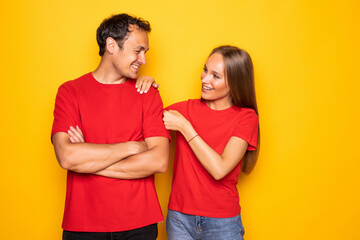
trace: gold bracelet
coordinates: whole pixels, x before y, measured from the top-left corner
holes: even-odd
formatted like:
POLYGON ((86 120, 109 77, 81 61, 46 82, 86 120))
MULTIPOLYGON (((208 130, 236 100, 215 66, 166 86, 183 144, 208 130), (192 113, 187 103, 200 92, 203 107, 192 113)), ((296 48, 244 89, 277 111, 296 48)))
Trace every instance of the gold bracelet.
POLYGON ((188 143, 194 139, 196 137, 200 135, 197 134, 189 140, 188 143))

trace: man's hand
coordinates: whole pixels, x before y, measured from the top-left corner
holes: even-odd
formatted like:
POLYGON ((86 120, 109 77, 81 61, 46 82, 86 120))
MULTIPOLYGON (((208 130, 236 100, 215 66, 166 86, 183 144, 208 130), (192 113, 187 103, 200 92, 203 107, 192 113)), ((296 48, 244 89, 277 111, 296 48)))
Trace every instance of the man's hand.
POLYGON ((147 93, 151 86, 153 86, 155 88, 159 88, 159 84, 156 83, 153 77, 147 76, 139 76, 137 79, 135 86, 140 94, 145 93, 147 93))
POLYGON ((73 143, 78 143, 85 142, 83 134, 81 130, 77 125, 76 128, 75 128, 71 126, 70 127, 70 128, 67 133, 68 133, 70 137, 70 141, 73 143))

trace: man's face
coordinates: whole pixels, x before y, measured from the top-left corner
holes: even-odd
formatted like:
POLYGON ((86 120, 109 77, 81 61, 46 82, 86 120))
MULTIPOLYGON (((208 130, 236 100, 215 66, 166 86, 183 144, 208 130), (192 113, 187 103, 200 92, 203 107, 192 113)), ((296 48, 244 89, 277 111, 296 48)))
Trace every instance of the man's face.
POLYGON ((145 55, 149 48, 149 40, 146 32, 140 29, 136 26, 132 26, 129 28, 131 31, 126 39, 123 44, 123 48, 121 50, 118 45, 114 51, 113 60, 113 65, 120 76, 124 78, 136 79, 139 68, 142 64, 146 64, 146 60, 145 55))

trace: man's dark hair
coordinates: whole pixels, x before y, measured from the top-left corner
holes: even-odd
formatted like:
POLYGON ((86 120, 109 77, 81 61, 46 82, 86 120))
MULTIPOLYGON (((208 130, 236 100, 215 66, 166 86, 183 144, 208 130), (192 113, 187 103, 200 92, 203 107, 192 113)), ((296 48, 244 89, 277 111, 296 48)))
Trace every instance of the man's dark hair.
POLYGON ((147 32, 151 31, 150 23, 144 19, 131 16, 127 14, 117 14, 119 15, 114 15, 104 20, 100 25, 97 30, 97 42, 99 46, 99 55, 102 56, 104 55, 106 46, 106 38, 110 37, 117 41, 118 45, 122 49, 124 41, 125 41, 130 31, 129 28, 133 25, 137 26, 141 30, 147 32))

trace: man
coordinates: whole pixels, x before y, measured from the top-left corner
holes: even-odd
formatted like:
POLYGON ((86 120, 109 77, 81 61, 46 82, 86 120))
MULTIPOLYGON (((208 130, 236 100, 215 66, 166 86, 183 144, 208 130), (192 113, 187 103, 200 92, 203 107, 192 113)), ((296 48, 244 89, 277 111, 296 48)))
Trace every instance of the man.
POLYGON ((145 54, 150 48, 147 33, 151 31, 149 23, 142 19, 123 14, 119 14, 104 20, 97 30, 97 40, 100 50, 101 61, 96 70, 60 86, 56 97, 52 135, 52 139, 57 159, 61 167, 68 170, 66 199, 63 223, 63 239, 157 239, 157 222, 164 221, 154 186, 153 174, 167 171, 169 152, 169 134, 163 125, 162 116, 163 105, 158 91, 151 87, 146 95, 136 92, 135 81, 139 67, 146 63, 145 54))

